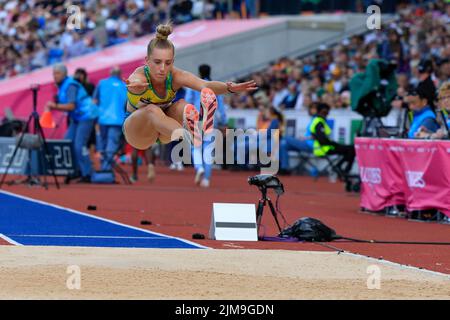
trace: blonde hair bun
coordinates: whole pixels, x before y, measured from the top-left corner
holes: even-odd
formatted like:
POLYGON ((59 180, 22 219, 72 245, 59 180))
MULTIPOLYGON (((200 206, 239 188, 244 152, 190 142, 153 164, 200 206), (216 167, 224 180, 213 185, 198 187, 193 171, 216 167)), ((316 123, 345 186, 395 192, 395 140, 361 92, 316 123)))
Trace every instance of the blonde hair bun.
POLYGON ((156 39, 159 40, 167 40, 169 35, 173 32, 173 27, 171 23, 169 22, 170 23, 162 24, 158 25, 156 31, 156 39))

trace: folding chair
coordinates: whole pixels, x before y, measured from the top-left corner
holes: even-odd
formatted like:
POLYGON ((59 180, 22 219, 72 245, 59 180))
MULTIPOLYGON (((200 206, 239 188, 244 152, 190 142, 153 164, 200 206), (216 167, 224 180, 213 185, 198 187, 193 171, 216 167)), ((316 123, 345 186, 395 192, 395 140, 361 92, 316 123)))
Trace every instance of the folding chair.
POLYGON ((314 156, 310 153, 301 151, 289 151, 289 157, 294 156, 298 161, 297 165, 292 168, 292 172, 299 175, 306 173, 313 176, 314 177, 316 177, 319 172, 319 171, 318 167, 314 164, 313 160, 314 156))
POLYGON ((106 159, 106 164, 111 166, 111 169, 117 173, 122 179, 125 184, 130 185, 132 184, 129 177, 127 173, 119 164, 116 159, 117 158, 118 158, 123 149, 123 148, 125 144, 125 138, 122 132, 120 139, 119 146, 114 154, 108 159, 106 159))
POLYGON ((326 155, 316 158, 321 159, 325 159, 327 162, 327 166, 320 170, 319 175, 325 173, 329 173, 331 169, 337 176, 340 181, 345 183, 345 187, 347 192, 360 192, 360 179, 359 175, 353 175, 345 173, 337 164, 342 160, 343 156, 335 154, 333 155, 326 155))

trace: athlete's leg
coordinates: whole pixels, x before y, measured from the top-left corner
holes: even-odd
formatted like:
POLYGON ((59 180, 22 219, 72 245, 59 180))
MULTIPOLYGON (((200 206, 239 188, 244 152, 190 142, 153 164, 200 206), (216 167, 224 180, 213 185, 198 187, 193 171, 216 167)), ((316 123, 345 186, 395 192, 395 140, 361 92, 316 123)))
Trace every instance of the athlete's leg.
POLYGON ((173 131, 182 127, 177 121, 168 116, 158 107, 154 105, 149 105, 135 111, 125 120, 124 127, 124 132, 127 142, 134 147, 141 150, 145 150, 155 143, 159 136, 161 135, 165 137, 171 137, 173 131))
POLYGON ((169 144, 171 142, 171 138, 170 136, 166 136, 160 135, 159 138, 158 138, 162 145, 163 144, 169 144))
POLYGON ((132 181, 135 182, 138 180, 138 150, 134 148, 133 148, 131 156, 132 172, 132 181))
MULTIPOLYGON (((210 133, 214 127, 214 114, 217 108, 217 99, 214 93, 211 89, 207 88, 203 88, 201 92, 200 99, 200 109, 199 120, 202 121, 202 128, 204 134, 210 133)), ((170 107, 166 113, 168 116, 173 118, 179 122, 184 125, 183 122, 183 117, 186 113, 185 106, 192 106, 188 104, 184 99, 180 99, 179 101, 170 107)))
POLYGON ((201 89, 200 101, 201 105, 200 117, 202 122, 202 126, 203 134, 207 134, 211 132, 214 128, 214 114, 217 109, 218 104, 217 102, 217 98, 215 94, 212 89, 206 88, 201 89))
POLYGON ((170 106, 166 112, 167 116, 174 119, 182 125, 184 129, 188 131, 191 135, 191 139, 193 136, 193 145, 197 146, 201 145, 201 137, 199 125, 199 114, 193 105, 187 103, 184 99, 180 99, 175 103, 171 106, 170 106))
POLYGON ((155 170, 154 166, 155 162, 155 158, 153 152, 154 152, 153 148, 156 146, 154 145, 145 151, 145 155, 147 167, 147 179, 151 182, 154 180, 155 176, 155 170))
POLYGON ((180 125, 183 125, 183 119, 184 109, 187 104, 187 103, 184 99, 180 99, 170 106, 165 112, 167 116, 171 118, 176 120, 180 125))
MULTIPOLYGON (((202 140, 202 131, 204 135, 212 132, 214 125, 214 114, 217 108, 217 99, 214 93, 211 89, 205 88, 201 90, 200 101, 200 116, 194 106, 187 103, 184 99, 180 99, 166 111, 166 114, 181 123, 185 129, 189 130, 192 135, 193 133, 193 146, 201 150, 202 140), (202 120, 202 126, 199 125, 199 120, 202 120)), ((194 160, 194 164, 198 163, 196 153, 199 151, 194 149, 194 160)), ((198 166, 197 171, 201 169, 198 166)), ((202 155, 202 152, 199 153, 202 155)))

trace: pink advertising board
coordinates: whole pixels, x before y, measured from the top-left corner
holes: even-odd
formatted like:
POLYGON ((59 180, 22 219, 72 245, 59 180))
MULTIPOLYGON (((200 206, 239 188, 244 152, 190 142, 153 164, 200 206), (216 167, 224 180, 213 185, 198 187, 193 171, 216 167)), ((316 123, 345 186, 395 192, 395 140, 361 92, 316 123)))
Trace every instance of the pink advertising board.
POLYGON ((362 183, 361 190, 361 207, 371 210, 377 211, 392 205, 405 205, 409 211, 415 210, 438 209, 450 217, 450 141, 408 140, 384 139, 355 138, 355 145, 362 183))

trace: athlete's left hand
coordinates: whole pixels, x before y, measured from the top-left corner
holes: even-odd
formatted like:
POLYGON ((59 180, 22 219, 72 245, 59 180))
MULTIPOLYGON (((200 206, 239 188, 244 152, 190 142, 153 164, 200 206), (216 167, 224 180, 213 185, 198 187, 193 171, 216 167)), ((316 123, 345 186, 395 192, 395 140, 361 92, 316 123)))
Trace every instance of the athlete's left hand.
POLYGON ((258 88, 255 81, 253 80, 251 80, 246 82, 240 83, 227 82, 227 88, 229 92, 233 93, 248 92, 257 90, 258 88))

